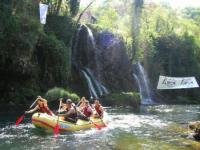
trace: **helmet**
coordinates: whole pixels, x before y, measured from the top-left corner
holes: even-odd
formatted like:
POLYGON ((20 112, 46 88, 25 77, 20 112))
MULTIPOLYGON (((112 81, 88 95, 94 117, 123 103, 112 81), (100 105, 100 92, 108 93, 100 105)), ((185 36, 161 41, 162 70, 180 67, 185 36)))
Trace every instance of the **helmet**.
POLYGON ((66 104, 72 104, 72 100, 71 99, 67 99, 66 102, 66 104))

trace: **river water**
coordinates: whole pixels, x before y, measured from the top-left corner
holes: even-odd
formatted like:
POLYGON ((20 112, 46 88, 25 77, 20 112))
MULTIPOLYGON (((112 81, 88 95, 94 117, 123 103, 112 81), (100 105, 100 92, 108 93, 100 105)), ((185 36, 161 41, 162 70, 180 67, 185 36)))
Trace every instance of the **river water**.
POLYGON ((69 150, 200 150, 200 143, 186 137, 188 134, 187 123, 190 121, 200 120, 200 105, 155 105, 153 106, 141 106, 140 110, 135 111, 131 109, 119 108, 106 108, 108 114, 109 122, 108 127, 104 128, 100 130, 94 129, 63 134, 56 138, 51 134, 44 133, 35 128, 31 123, 30 115, 26 117, 23 123, 16 127, 14 123, 18 116, 19 115, 0 115, 0 150, 50 150, 48 149, 69 150))

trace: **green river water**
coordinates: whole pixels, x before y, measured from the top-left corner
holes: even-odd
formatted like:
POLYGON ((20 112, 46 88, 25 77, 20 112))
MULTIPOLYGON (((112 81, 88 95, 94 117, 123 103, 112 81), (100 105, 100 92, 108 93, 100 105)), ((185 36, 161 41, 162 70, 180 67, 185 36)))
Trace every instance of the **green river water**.
POLYGON ((188 134, 187 123, 190 121, 200 120, 200 105, 156 105, 152 106, 142 106, 139 111, 135 112, 133 109, 115 108, 105 108, 108 114, 109 122, 108 127, 100 130, 94 129, 83 131, 68 133, 61 135, 57 138, 56 138, 51 134, 44 133, 35 128, 31 123, 31 119, 30 116, 26 116, 25 120, 17 128, 15 125, 15 121, 19 116, 15 114, 1 114, 0 119, 0 150, 47 150, 51 149, 60 150, 200 150, 200 143, 188 138, 188 134))

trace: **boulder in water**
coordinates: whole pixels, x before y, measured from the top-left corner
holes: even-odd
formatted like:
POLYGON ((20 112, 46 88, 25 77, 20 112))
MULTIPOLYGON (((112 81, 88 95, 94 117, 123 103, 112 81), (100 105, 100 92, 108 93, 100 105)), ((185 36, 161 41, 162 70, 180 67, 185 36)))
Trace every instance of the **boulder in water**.
POLYGON ((192 135, 195 140, 200 141, 200 121, 194 121, 196 122, 191 122, 189 123, 189 127, 192 131, 193 129, 193 134, 192 135))

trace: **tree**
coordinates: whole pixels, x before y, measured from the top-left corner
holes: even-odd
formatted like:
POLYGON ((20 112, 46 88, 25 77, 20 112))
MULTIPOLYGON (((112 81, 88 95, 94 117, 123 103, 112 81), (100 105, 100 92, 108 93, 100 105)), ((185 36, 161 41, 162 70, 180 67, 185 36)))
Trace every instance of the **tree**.
POLYGON ((137 52, 138 46, 138 39, 140 28, 141 12, 143 4, 144 3, 143 0, 134 0, 133 7, 133 12, 132 27, 132 36, 133 40, 132 45, 132 58, 131 58, 133 61, 135 54, 136 50, 137 52))

